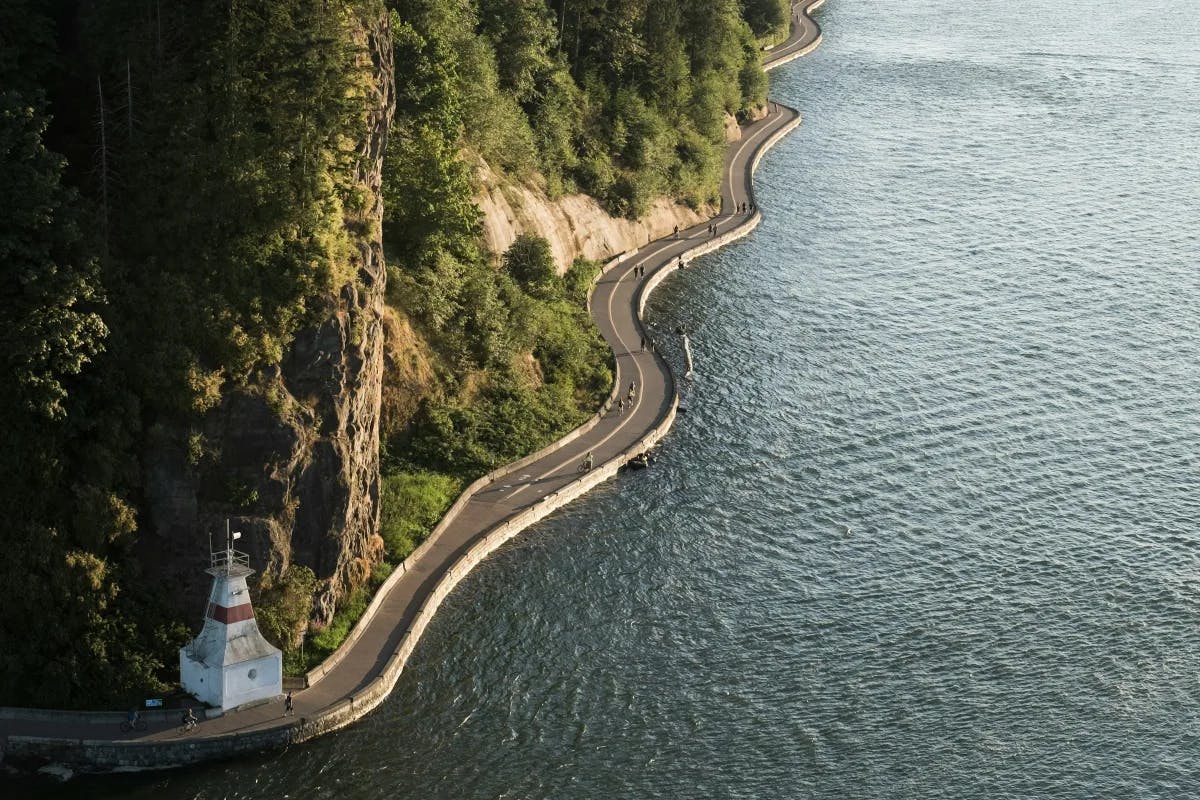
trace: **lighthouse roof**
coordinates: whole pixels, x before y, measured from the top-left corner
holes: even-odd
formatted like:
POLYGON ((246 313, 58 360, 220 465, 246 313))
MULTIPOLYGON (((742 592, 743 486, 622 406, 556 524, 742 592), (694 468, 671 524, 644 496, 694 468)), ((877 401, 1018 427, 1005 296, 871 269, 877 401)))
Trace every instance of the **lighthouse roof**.
POLYGON ((247 620, 228 627, 212 621, 207 622, 201 633, 186 650, 191 659, 213 666, 227 666, 254 660, 282 652, 263 637, 254 620, 247 620))
POLYGON ((221 663, 226 666, 233 664, 255 660, 266 656, 280 654, 280 650, 269 643, 262 635, 256 625, 248 626, 244 634, 231 637, 227 642, 221 663))

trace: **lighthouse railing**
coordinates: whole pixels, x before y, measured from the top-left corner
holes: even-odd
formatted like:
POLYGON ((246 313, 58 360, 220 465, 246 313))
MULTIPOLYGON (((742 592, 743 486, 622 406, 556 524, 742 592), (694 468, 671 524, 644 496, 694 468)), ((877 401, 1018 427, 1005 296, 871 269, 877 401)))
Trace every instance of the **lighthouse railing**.
POLYGON ((221 551, 211 552, 211 568, 224 570, 234 566, 239 566, 249 568, 249 557, 246 553, 230 549, 221 551))

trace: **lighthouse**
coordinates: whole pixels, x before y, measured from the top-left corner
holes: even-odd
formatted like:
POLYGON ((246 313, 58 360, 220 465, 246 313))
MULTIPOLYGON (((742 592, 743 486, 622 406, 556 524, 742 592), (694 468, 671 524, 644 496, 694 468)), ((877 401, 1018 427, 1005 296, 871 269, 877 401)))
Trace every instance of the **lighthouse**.
POLYGON ((225 711, 282 695, 282 653, 262 636, 255 619, 247 586, 247 578, 255 572, 250 568, 248 555, 234 549, 234 543, 241 533, 230 531, 227 523, 225 550, 210 552, 210 567, 205 571, 214 577, 202 629, 198 636, 180 650, 181 683, 184 690, 209 705, 225 711))

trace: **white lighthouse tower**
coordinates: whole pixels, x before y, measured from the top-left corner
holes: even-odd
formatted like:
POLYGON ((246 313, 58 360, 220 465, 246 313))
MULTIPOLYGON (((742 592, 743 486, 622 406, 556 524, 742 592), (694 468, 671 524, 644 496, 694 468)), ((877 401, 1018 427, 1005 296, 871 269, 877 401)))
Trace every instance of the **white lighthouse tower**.
POLYGON ((227 522, 226 549, 210 553, 211 565, 206 571, 214 577, 202 630, 198 636, 180 650, 181 683, 184 690, 209 705, 224 711, 282 695, 282 653, 262 636, 255 620, 246 581, 254 571, 249 568, 249 555, 234 550, 233 544, 241 533, 230 533, 227 522))

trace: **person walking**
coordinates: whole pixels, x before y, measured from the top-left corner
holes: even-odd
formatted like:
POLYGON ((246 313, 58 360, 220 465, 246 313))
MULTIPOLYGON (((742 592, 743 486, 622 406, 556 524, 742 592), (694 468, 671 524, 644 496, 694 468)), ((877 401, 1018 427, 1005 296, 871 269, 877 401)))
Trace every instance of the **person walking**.
POLYGON ((617 415, 622 417, 624 408, 624 398, 619 398, 616 405, 617 415))
POLYGON ((285 701, 285 707, 284 716, 294 715, 293 693, 290 691, 286 694, 285 701))
POLYGON ((646 344, 646 337, 642 335, 641 339, 640 350, 639 352, 645 352, 646 344))
POLYGON ((636 381, 631 381, 629 388, 628 395, 628 399, 632 402, 636 395, 636 381))
POLYGON ((673 238, 678 238, 679 232, 679 226, 675 224, 673 231, 673 238))

